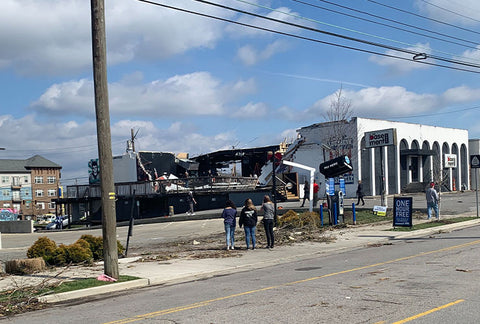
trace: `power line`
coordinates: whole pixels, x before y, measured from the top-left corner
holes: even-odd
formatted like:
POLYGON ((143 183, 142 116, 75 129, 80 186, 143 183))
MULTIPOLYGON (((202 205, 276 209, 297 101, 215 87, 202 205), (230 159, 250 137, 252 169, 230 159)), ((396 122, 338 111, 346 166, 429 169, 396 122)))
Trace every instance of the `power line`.
MULTIPOLYGON (((420 55, 422 59, 426 59, 427 55, 414 50, 404 49, 392 46, 356 38, 315 28, 297 24, 287 22, 277 19, 260 15, 255 13, 252 13, 247 11, 234 8, 219 4, 204 0, 194 0, 194 1, 203 3, 237 12, 272 21, 279 23, 327 35, 372 46, 374 46, 382 48, 400 52, 412 55, 414 60, 420 63, 429 64, 423 61, 420 61, 416 58, 420 55)), ((439 56, 429 54, 428 57, 441 61, 457 64, 471 67, 480 68, 479 64, 472 63, 458 60, 449 59, 439 56)), ((303 17, 295 16, 301 18, 303 17)))
POLYGON ((445 11, 459 16, 476 22, 480 22, 480 20, 478 20, 469 16, 464 15, 454 11, 437 5, 425 0, 420 0, 429 5, 445 11))
MULTIPOLYGON (((278 12, 287 15, 306 20, 322 24, 352 32, 361 34, 363 35, 381 39, 396 43, 413 47, 417 47, 425 49, 424 47, 388 38, 383 37, 376 35, 363 32, 356 30, 343 27, 327 23, 310 18, 306 18, 298 15, 294 15, 280 10, 274 9, 270 7, 265 6, 261 6, 257 4, 248 2, 243 0, 235 0, 240 2, 250 4, 250 5, 270 10, 274 12, 278 12)), ((432 38, 455 44, 477 50, 477 47, 470 46, 446 40, 436 37, 430 36, 423 34, 410 31, 386 24, 378 23, 378 24, 387 26, 393 28, 432 38)), ((375 23, 377 22, 359 17, 347 14, 342 13, 337 11, 322 7, 298 0, 291 0, 293 1, 318 8, 323 9, 355 18, 375 23)), ((454 54, 438 50, 433 50, 433 51, 454 56, 456 55, 454 54)), ((469 63, 474 64, 471 60, 469 63)))
MULTIPOLYGON (((390 54, 382 53, 350 46, 329 42, 293 34, 258 26, 248 24, 221 17, 215 16, 194 11, 146 0, 137 0, 137 1, 154 5, 183 12, 217 20, 252 28, 282 35, 338 47, 371 54, 403 60, 412 62, 412 59, 407 58, 390 54)), ((199 0, 193 0, 200 2, 246 14, 288 25, 301 28, 344 39, 359 42, 368 45, 375 46, 400 52, 406 53, 415 57, 419 55, 427 55, 425 54, 414 51, 362 40, 347 36, 320 30, 313 28, 296 24, 289 23, 276 19, 259 15, 245 11, 218 4, 211 3, 207 1, 199 0)), ((415 60, 416 63, 446 68, 461 71, 475 73, 480 73, 480 71, 473 70, 441 64, 415 60)), ((461 63, 456 63, 462 61, 454 61, 439 57, 433 56, 429 56, 438 60, 473 67, 480 68, 480 65, 476 65, 465 62, 461 63)))
MULTIPOLYGON (((472 41, 442 33, 413 25, 401 22, 400 21, 373 14, 368 12, 352 8, 328 1, 324 0, 317 0, 334 6, 335 6, 351 11, 359 13, 383 20, 395 23, 396 24, 412 28, 427 32, 433 34, 457 40, 474 45, 478 45, 478 42, 472 41)), ((470 48, 477 49, 477 46, 473 47, 468 45, 462 44, 455 42, 446 40, 432 36, 419 33, 401 28, 378 22, 373 21, 363 18, 351 15, 353 17, 375 23, 380 25, 387 26, 393 28, 411 33, 420 35, 462 46, 470 48)), ((298 0, 290 0, 297 2, 302 2, 298 0)), ((308 4, 308 5, 317 7, 316 5, 308 4)), ((345 13, 340 14, 351 16, 345 13)), ((333 9, 324 9, 330 11, 333 9)))
POLYGON ((403 9, 388 5, 380 3, 376 1, 372 0, 366 0, 368 1, 378 5, 382 6, 411 15, 424 19, 436 22, 437 23, 449 26, 455 28, 473 33, 480 35, 480 32, 475 31, 467 28, 465 28, 452 24, 432 18, 431 18, 411 12, 403 9))
POLYGON ((389 118, 400 119, 412 118, 425 117, 429 117, 433 116, 444 115, 448 114, 461 112, 464 111, 480 109, 480 106, 476 106, 472 107, 446 112, 437 112, 430 114, 415 115, 398 117, 391 117, 389 118))
MULTIPOLYGON (((56 151, 55 154, 60 154, 74 152, 89 151, 93 149, 96 149, 97 145, 96 142, 95 144, 83 145, 84 146, 66 147, 49 148, 37 149, 28 148, 18 149, 8 149, 8 152, 31 152, 36 153, 40 152, 39 155, 42 152, 56 151), (58 152, 59 150, 63 152, 58 152)), ((113 144, 118 144, 126 142, 126 139, 115 141, 111 143, 113 144)))

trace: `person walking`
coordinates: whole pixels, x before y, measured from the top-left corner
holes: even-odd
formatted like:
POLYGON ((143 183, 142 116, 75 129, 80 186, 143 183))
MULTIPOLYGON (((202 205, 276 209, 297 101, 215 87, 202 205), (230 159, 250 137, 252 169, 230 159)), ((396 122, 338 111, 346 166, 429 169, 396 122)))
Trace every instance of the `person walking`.
POLYGON ((310 202, 310 196, 309 198, 310 191, 309 184, 307 180, 305 180, 303 191, 304 192, 303 201, 301 207, 304 207, 305 201, 308 199, 310 202))
POLYGON ((245 204, 241 211, 239 219, 239 224, 240 228, 244 226, 246 245, 247 250, 249 249, 250 241, 251 239, 252 246, 252 250, 254 250, 256 245, 256 240, 255 236, 257 221, 257 211, 251 199, 246 199, 245 204))
POLYGON ((237 210, 233 201, 227 199, 224 209, 222 213, 222 218, 224 218, 224 223, 226 238, 226 250, 234 250, 235 244, 234 233, 235 235, 236 221, 237 210))
POLYGON ((438 219, 439 221, 439 207, 438 209, 439 196, 437 192, 434 187, 435 186, 434 182, 431 182, 429 187, 426 192, 427 210, 428 220, 430 220, 432 215, 432 208, 434 209, 437 221, 438 219))
POLYGON ((261 209, 264 213, 263 219, 263 223, 265 231, 267 242, 267 246, 265 247, 270 249, 274 247, 274 231, 273 233, 274 221, 275 207, 273 203, 268 195, 264 195, 263 203, 261 209))
POLYGON ((189 210, 187 211, 187 215, 195 215, 194 210, 194 205, 197 204, 196 200, 194 199, 192 191, 189 191, 186 198, 187 204, 188 202, 189 210))
POLYGON ((361 204, 360 203, 361 200, 362 202, 362 206, 366 204, 365 203, 363 197, 364 197, 363 188, 362 180, 358 180, 358 184, 357 188, 356 193, 358 199, 357 201, 357 205, 361 204))

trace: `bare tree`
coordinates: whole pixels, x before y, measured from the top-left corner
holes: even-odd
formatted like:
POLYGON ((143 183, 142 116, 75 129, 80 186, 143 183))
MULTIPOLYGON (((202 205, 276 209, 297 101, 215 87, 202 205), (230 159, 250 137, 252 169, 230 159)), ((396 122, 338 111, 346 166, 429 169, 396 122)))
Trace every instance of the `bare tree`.
POLYGON ((354 110, 353 111, 351 100, 345 97, 343 91, 343 87, 340 87, 334 94, 331 100, 329 109, 324 113, 323 117, 327 123, 332 124, 325 140, 325 144, 330 148, 329 150, 330 158, 334 158, 339 156, 346 155, 352 157, 353 140, 355 139, 351 135, 353 130, 350 121, 353 116, 354 110))

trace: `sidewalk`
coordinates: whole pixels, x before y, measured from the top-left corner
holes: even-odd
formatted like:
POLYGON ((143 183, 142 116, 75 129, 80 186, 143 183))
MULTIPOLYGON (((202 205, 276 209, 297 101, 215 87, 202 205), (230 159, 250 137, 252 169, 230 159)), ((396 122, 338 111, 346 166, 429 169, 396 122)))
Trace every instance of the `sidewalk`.
MULTIPOLYGON (((166 261, 157 261, 139 262, 137 258, 131 258, 119 259, 119 274, 139 277, 143 279, 92 288, 41 297, 41 301, 52 303, 82 298, 105 293, 155 285, 168 285, 185 282, 238 272, 251 270, 294 261, 324 256, 342 251, 389 241, 395 239, 426 236, 439 231, 450 231, 475 225, 480 223, 479 219, 409 232, 399 232, 385 231, 392 228, 391 223, 350 226, 332 231, 331 235, 336 238, 332 243, 306 242, 275 247, 274 249, 236 250, 230 252, 237 254, 237 257, 204 259, 174 259, 166 261)), ((96 277, 103 273, 103 264, 100 263, 92 267, 72 267, 59 276, 63 280, 96 277)), ((49 274, 40 274, 31 276, 4 278, 0 283, 0 290, 5 289, 13 280, 19 283, 28 281, 30 283, 33 278, 44 279, 49 274)), ((413 224, 426 223, 427 219, 415 219, 413 224)), ((445 215, 441 218, 449 218, 461 216, 475 216, 466 214, 451 216, 445 215)))

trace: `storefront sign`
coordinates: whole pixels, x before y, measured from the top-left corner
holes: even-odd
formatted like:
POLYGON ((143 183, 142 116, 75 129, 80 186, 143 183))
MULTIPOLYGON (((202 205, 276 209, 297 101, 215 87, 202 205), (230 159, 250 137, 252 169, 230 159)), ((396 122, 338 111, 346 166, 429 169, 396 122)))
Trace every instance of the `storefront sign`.
POLYGON ((319 167, 319 171, 327 178, 335 177, 350 172, 353 168, 350 159, 346 156, 341 156, 334 159, 321 163, 319 167))
POLYGON ((444 163, 445 163, 444 167, 447 168, 456 168, 457 166, 457 156, 454 154, 444 154, 444 163))
POLYGON ((387 129, 375 131, 367 132, 365 134, 365 147, 368 148, 383 146, 397 145, 396 144, 396 129, 392 128, 393 129, 387 129))

